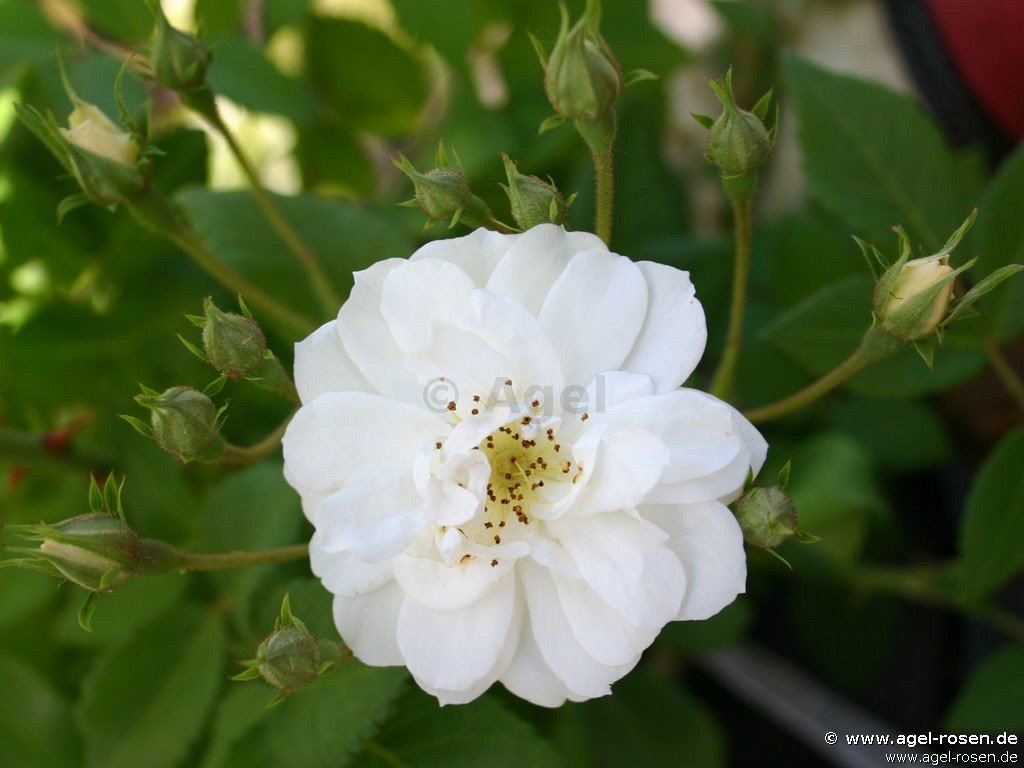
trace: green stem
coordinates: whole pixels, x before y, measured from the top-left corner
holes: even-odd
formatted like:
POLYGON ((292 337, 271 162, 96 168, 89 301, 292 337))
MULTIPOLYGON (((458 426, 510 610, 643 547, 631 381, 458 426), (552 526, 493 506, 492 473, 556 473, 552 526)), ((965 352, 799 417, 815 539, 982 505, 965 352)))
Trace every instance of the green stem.
POLYGON ((110 468, 113 464, 112 459, 106 455, 95 453, 73 446, 66 452, 53 452, 45 449, 42 438, 8 427, 0 426, 0 461, 9 462, 14 466, 47 471, 61 471, 100 472, 110 468))
POLYGON ((312 320, 296 312, 219 260, 208 251, 198 236, 190 229, 167 199, 153 187, 149 187, 139 199, 127 204, 130 211, 144 228, 171 241, 192 258, 194 262, 227 289, 242 296, 247 302, 271 316, 281 323, 302 334, 309 334, 317 326, 312 320))
POLYGON ((240 551, 217 553, 198 553, 176 552, 178 558, 175 570, 186 572, 225 570, 272 564, 279 564, 302 560, 308 558, 308 544, 297 544, 272 549, 252 551, 240 551))
POLYGON ((742 344, 743 328, 748 289, 751 254, 751 199, 749 195, 744 199, 732 198, 732 205, 735 234, 734 263, 730 317, 726 339, 721 360, 712 380, 711 393, 724 400, 731 397, 742 344))
POLYGON ((867 366, 867 362, 861 355, 859 349, 832 370, 803 389, 776 402, 746 411, 744 415, 753 423, 761 423, 778 418, 805 407, 827 394, 867 366))
POLYGON ((614 195, 614 141, 616 130, 616 120, 614 111, 610 111, 607 115, 591 120, 577 120, 574 124, 591 151, 595 175, 595 232, 608 246, 611 242, 613 227, 614 195))
POLYGON ((1024 642, 1024 619, 992 604, 968 602, 959 598, 935 580, 942 570, 915 568, 865 568, 854 572, 849 579, 852 586, 872 592, 895 595, 910 601, 946 608, 985 622, 1018 642, 1024 642))
POLYGON ((249 465, 257 463, 271 455, 280 447, 283 436, 294 414, 293 411, 287 418, 262 440, 250 446, 240 446, 228 443, 226 451, 219 460, 221 463, 233 465, 249 465))
POLYGON ((984 348, 993 369, 1006 389, 1015 400, 1020 408, 1024 412, 1024 383, 1014 369, 994 340, 987 338, 984 342, 984 348))
POLYGON ((872 327, 866 333, 856 351, 836 367, 803 389, 776 402, 746 411, 744 415, 753 423, 761 423, 775 419, 805 407, 827 394, 865 368, 874 363, 889 357, 902 349, 905 343, 891 336, 882 329, 872 327))
POLYGON ((264 185, 257 170, 222 117, 211 92, 204 90, 193 96, 182 98, 186 105, 205 118, 224 139, 248 180, 256 202, 268 222, 303 268, 311 286, 323 308, 330 316, 336 313, 341 301, 332 281, 319 262, 316 256, 282 212, 264 185))

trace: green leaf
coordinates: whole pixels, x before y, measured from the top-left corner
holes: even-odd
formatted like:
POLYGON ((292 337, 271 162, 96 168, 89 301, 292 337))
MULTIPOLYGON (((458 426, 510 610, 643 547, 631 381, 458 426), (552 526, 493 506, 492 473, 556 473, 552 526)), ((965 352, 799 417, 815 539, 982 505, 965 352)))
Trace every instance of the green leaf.
POLYGON ((63 699, 39 673, 15 657, 4 654, 0 656, 0 688, 3 692, 0 702, 0 765, 16 768, 69 768, 80 765, 79 751, 69 705, 63 699))
POLYGON ((900 472, 913 472, 937 466, 950 459, 953 453, 953 445, 947 426, 931 407, 919 402, 882 400, 855 397, 838 402, 829 414, 834 428, 854 439, 871 453, 872 457, 882 469, 900 472))
POLYGON ((1017 646, 1006 648, 993 654, 981 663, 957 696, 945 718, 944 728, 947 732, 998 734, 1003 732, 1018 733, 1024 731, 1024 647, 1017 646))
POLYGON ((860 234, 877 235, 890 225, 901 224, 930 250, 938 247, 951 229, 963 218, 956 205, 953 160, 938 129, 918 105, 907 97, 873 83, 832 73, 793 56, 785 60, 786 77, 797 103, 804 166, 812 194, 860 234))
MULTIPOLYGON (((972 242, 981 258, 971 276, 976 281, 1002 267, 1015 263, 1024 263, 1024 218, 1021 214, 1021 191, 1024 187, 1024 145, 1021 145, 1002 165, 986 189, 979 204, 979 217, 972 242)), ((1024 330, 1024 280, 1018 277, 1001 286, 995 292, 979 306, 988 326, 994 329, 999 339, 1008 340, 1024 330)))
POLYGON ((313 117, 317 105, 315 95, 302 83, 284 75, 267 59, 262 52, 239 37, 228 37, 217 41, 212 65, 208 74, 209 81, 215 92, 223 95, 242 106, 252 111, 282 115, 300 123, 313 117))
POLYGON ((76 622, 75 614, 82 599, 81 590, 70 591, 66 596, 66 605, 55 626, 55 636, 63 643, 79 646, 102 646, 109 647, 124 641, 146 624, 167 612, 180 601, 185 589, 187 578, 175 577, 132 579, 112 593, 101 595, 93 619, 91 633, 84 633, 76 622))
POLYGON ((741 639, 751 625, 753 619, 750 604, 747 600, 739 599, 709 619, 701 621, 676 621, 669 624, 663 629, 658 639, 658 643, 684 654, 698 654, 729 646, 741 639))
POLYGON ((203 768, 220 768, 226 764, 234 746, 254 728, 264 717, 263 706, 271 695, 271 689, 264 685, 239 684, 229 687, 226 694, 219 703, 215 714, 208 748, 201 764, 203 768))
POLYGON ((1024 473, 1020 472, 1024 464, 1024 429, 1018 429, 1003 440, 978 473, 967 501, 961 536, 961 555, 964 568, 964 589, 969 597, 979 597, 1003 584, 1010 577, 1024 569, 1024 473))
POLYGON ((794 454, 792 460, 792 479, 788 490, 796 506, 800 527, 821 537, 822 541, 811 547, 783 544, 782 554, 798 568, 802 562, 815 563, 824 561, 836 564, 848 564, 854 561, 863 546, 871 518, 884 513, 885 503, 875 479, 870 458, 861 446, 843 435, 826 433, 805 441, 794 454))
POLYGON ((127 642, 99 660, 90 673, 83 687, 83 697, 78 714, 87 749, 87 765, 93 768, 168 768, 179 765, 204 728, 224 671, 224 631, 221 618, 214 613, 192 605, 169 613, 143 629, 127 642))
MULTIPOLYGON (((194 187, 181 191, 176 198, 203 239, 218 257, 261 285, 274 286, 275 295, 295 306, 314 306, 314 300, 302 272, 263 217, 249 192, 214 192, 194 187), (239 221, 247 223, 244 227, 236 226, 239 221)), ((352 272, 366 268, 380 259, 412 254, 412 245, 385 214, 370 211, 339 200, 301 197, 276 197, 277 203, 346 294, 352 283, 352 272)))
POLYGON ((581 749, 591 752, 589 764, 604 768, 618 768, 622 766, 642 766, 648 768, 715 768, 725 763, 725 746, 722 732, 712 715, 701 703, 674 683, 642 666, 615 685, 611 696, 580 704, 568 704, 563 707, 560 746, 575 757, 581 749))
POLYGON ((469 704, 440 708, 435 699, 417 690, 411 692, 399 702, 396 715, 380 732, 373 742, 352 764, 357 768, 387 768, 399 765, 420 768, 525 768, 555 768, 560 762, 552 747, 529 725, 510 712, 495 699, 486 695, 469 704))
MULTIPOLYGON (((297 493, 285 483, 281 464, 276 461, 264 462, 231 475, 216 486, 208 497, 201 518, 201 549, 207 551, 258 550, 295 543, 298 539, 299 526, 303 518, 297 493)), ((248 629, 251 599, 258 585, 272 571, 273 565, 210 574, 218 586, 218 593, 231 598, 232 606, 244 629, 248 629)))
POLYGON ((418 56, 380 30, 355 21, 331 17, 313 17, 309 22, 306 46, 307 64, 311 78, 325 96, 330 105, 350 129, 365 130, 387 136, 396 136, 408 131, 413 127, 426 100, 428 89, 424 65, 418 56))
MULTIPOLYGON (((291 695, 266 715, 266 740, 279 765, 291 768, 330 768, 343 762, 345 757, 357 751, 365 740, 375 733, 379 725, 390 713, 408 678, 403 668, 366 667, 355 660, 349 660, 311 686, 291 695)), ((270 700, 274 690, 264 685, 265 699, 270 700)))
MULTIPOLYGON (((853 276, 819 290, 777 318, 761 331, 762 336, 812 374, 819 376, 832 369, 855 350, 871 321, 870 310, 872 284, 869 278, 853 276)), ((921 361, 914 349, 909 346, 893 357, 870 367, 845 384, 853 391, 875 397, 906 398, 949 388, 970 378, 984 366, 985 358, 976 341, 965 330, 953 329, 945 337, 943 346, 936 351, 934 371, 930 371, 921 361)))
POLYGON ((359 136, 345 128, 340 120, 324 120, 303 128, 300 133, 297 154, 305 187, 324 193, 333 193, 356 199, 371 197, 376 186, 376 171, 359 136))

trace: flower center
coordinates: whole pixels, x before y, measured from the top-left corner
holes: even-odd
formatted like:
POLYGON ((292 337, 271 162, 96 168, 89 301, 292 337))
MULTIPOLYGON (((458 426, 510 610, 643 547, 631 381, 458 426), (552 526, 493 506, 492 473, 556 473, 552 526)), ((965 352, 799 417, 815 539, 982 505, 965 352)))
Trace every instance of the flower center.
POLYGON ((568 445, 561 444, 553 427, 546 427, 538 420, 527 416, 498 428, 480 443, 479 448, 487 458, 492 471, 487 486, 483 513, 459 528, 467 537, 482 545, 500 545, 504 539, 518 539, 532 523, 534 505, 550 503, 564 494, 566 484, 576 482, 583 470, 573 462, 568 445))

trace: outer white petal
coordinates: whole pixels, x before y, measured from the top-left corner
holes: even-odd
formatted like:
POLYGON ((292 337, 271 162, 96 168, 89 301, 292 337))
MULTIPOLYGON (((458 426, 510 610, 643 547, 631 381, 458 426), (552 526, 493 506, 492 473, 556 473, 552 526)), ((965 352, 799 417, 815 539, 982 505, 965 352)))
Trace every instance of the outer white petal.
POLYGON ((316 513, 319 505, 325 498, 331 494, 331 491, 323 492, 315 491, 303 485, 296 480, 286 465, 284 468, 284 476, 286 480, 300 495, 302 509, 305 516, 311 523, 315 523, 316 513))
POLYGON ((593 250, 576 255, 554 283, 543 304, 539 317, 541 326, 552 342, 561 359, 566 382, 586 386, 598 373, 618 369, 633 347, 647 311, 647 286, 643 275, 637 266, 627 258, 603 251, 593 250))
POLYGON ((336 492, 322 501, 318 509, 316 524, 317 530, 323 534, 323 547, 328 554, 349 551, 370 563, 394 557, 408 547, 426 524, 425 505, 415 489, 411 477, 393 475, 346 487, 336 492))
POLYGON ((410 261, 416 261, 424 259, 439 259, 454 264, 471 277, 477 287, 485 286, 496 266, 505 255, 524 235, 504 235, 480 227, 466 236, 432 241, 424 245, 411 256, 410 261))
POLYGON ((423 690, 437 698, 441 706, 452 704, 464 704, 474 700, 485 692, 505 673, 516 654, 520 641, 520 637, 523 633, 522 624, 522 606, 517 598, 516 605, 516 612, 512 622, 512 628, 508 634, 505 645, 494 664, 491 670, 478 681, 466 688, 458 690, 452 690, 432 687, 420 678, 415 678, 417 683, 423 690))
POLYGON ((705 316, 688 273, 668 266, 651 262, 641 262, 637 264, 646 279, 648 290, 648 307, 643 326, 630 353, 621 366, 624 370, 648 374, 653 379, 656 392, 661 393, 670 391, 680 386, 695 369, 703 354, 707 337, 705 316))
POLYGON ((423 350, 430 344, 433 327, 439 323, 450 323, 462 316, 476 286, 468 274, 451 262, 431 258, 408 262, 390 272, 383 283, 380 310, 387 323, 395 342, 405 357, 423 350))
POLYGON ((516 586, 513 578, 504 578, 478 601, 461 610, 441 611, 426 608, 409 599, 404 601, 398 620, 398 643, 410 672, 431 688, 456 691, 468 688, 489 674, 506 644, 510 632, 519 632, 518 626, 513 626, 515 614, 516 586))
POLYGON ((502 260, 498 263, 486 286, 491 291, 513 298, 535 316, 539 316, 544 301, 553 284, 574 255, 590 250, 607 251, 605 244, 595 235, 584 232, 567 232, 563 227, 550 224, 542 224, 528 230, 518 237, 502 260))
POLYGON ((396 345, 389 328, 380 311, 384 281, 391 272, 408 262, 403 259, 387 259, 354 274, 355 283, 348 299, 338 313, 338 330, 348 355, 375 390, 388 397, 417 405, 422 403, 422 387, 405 367, 404 356, 396 345))
POLYGON ((328 553, 323 546, 323 535, 318 532, 313 535, 310 544, 310 566, 313 573, 320 578, 325 588, 333 594, 341 596, 354 596, 378 590, 393 580, 392 561, 383 561, 375 563, 364 562, 351 552, 328 553))
POLYGON ((699 504, 675 505, 644 505, 640 513, 670 534, 669 544, 682 562, 687 576, 687 587, 677 618, 683 620, 697 620, 706 619, 716 614, 745 591, 746 563, 742 533, 733 515, 725 505, 715 500, 699 504))
POLYGON ((579 699, 561 681, 546 663, 535 641, 530 623, 526 621, 523 626, 522 633, 517 651, 513 660, 501 678, 501 682, 511 693, 536 705, 547 707, 560 707, 567 699, 574 698, 579 699))
POLYGON ((660 631, 660 627, 639 627, 629 622, 618 612, 607 604, 582 580, 572 580, 555 577, 559 599, 575 637, 583 648, 600 663, 612 666, 635 663, 642 653, 654 640, 660 631))
POLYGON ((342 638, 360 661, 371 666, 401 666, 405 663, 397 644, 397 618, 404 596, 397 584, 392 582, 374 591, 353 597, 335 596, 333 604, 333 612, 335 623, 342 638))
POLYGON ((621 613, 625 619, 638 626, 660 628, 678 613, 686 582, 682 566, 674 553, 664 543, 668 536, 653 525, 620 512, 582 516, 568 515, 548 523, 549 529, 573 559, 583 580, 606 602, 621 613))
POLYGON ((498 566, 491 567, 489 561, 481 557, 472 557, 450 566, 439 560, 402 553, 393 562, 395 578, 409 599, 428 609, 443 611, 452 611, 466 608, 478 600, 510 571, 512 563, 500 561, 498 566))
POLYGON ((325 393, 301 408, 290 423, 283 439, 284 460, 292 477, 310 490, 322 492, 365 481, 410 470, 418 447, 424 442, 446 434, 451 428, 436 415, 426 410, 365 392, 325 393))
POLYGON ((741 489, 750 469, 757 472, 764 461, 767 445, 749 422, 731 406, 705 393, 690 389, 680 389, 665 394, 628 401, 608 408, 605 414, 595 414, 594 425, 627 426, 641 427, 655 434, 669 448, 670 458, 659 482, 645 498, 651 503, 691 503, 714 499, 728 499, 741 489))
POLYGON ((351 390, 371 392, 376 391, 358 369, 345 350, 337 326, 335 319, 323 325, 305 339, 295 344, 294 376, 296 388, 303 403, 308 403, 319 395, 326 392, 351 390))
POLYGON ((406 356, 406 364, 423 383, 443 376, 455 383, 463 401, 468 402, 473 394, 486 400, 497 384, 511 378, 516 384, 516 392, 529 385, 548 386, 560 391, 562 374, 559 358, 534 317, 514 300, 488 291, 473 288, 469 276, 450 263, 428 258, 391 273, 385 285, 382 309, 397 343, 406 356))
MULTIPOLYGON (((567 689, 581 699, 596 698, 610 693, 610 685, 628 672, 634 665, 607 666, 598 662, 584 650, 575 637, 558 599, 557 591, 550 573, 538 565, 524 561, 518 565, 518 570, 525 589, 532 634, 544 663, 567 689)), ((554 692, 543 685, 542 672, 537 665, 531 663, 524 669, 514 662, 503 681, 512 691, 529 699, 531 693, 541 700, 554 692)), ((537 701, 547 707, 553 704, 537 701)))

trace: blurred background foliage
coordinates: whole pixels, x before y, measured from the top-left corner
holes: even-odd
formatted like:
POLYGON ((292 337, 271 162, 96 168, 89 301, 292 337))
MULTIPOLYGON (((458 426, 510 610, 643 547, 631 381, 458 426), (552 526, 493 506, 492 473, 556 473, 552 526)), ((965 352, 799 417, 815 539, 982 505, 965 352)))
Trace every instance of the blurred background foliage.
MULTIPOLYGON (((1024 729, 1024 649, 982 620, 995 615, 1020 641, 1021 571, 1024 566, 1024 437, 1019 410, 988 369, 984 344, 1007 344, 1011 361, 1023 359, 1024 283, 1010 281, 983 305, 984 317, 950 332, 931 373, 910 349, 857 377, 838 394, 769 428, 769 477, 790 457, 801 527, 824 538, 814 547, 783 547, 795 570, 751 550, 749 594, 709 622, 670 625, 642 663, 607 699, 543 712, 495 690, 470 706, 439 709, 398 670, 350 664, 266 714, 259 710, 270 690, 226 681, 270 628, 284 592, 313 630, 334 637, 329 597, 300 565, 134 581, 101 600, 89 635, 74 620, 81 594, 35 574, 0 570, 0 765, 21 768, 227 766, 556 766, 820 764, 805 747, 723 690, 701 659, 747 637, 903 731, 1024 729)), ((741 104, 774 85, 783 106, 781 139, 758 191, 752 297, 739 382, 740 405, 755 406, 787 395, 850 354, 868 321, 870 280, 850 233, 894 251, 889 225, 900 223, 925 247, 936 248, 976 204, 982 209, 968 249, 983 255, 977 276, 1019 259, 1024 251, 1024 151, 998 161, 971 146, 954 148, 913 96, 875 2, 722 2, 606 0, 603 31, 626 69, 643 66, 661 77, 626 91, 619 109, 615 250, 690 270, 709 318, 708 356, 696 380, 704 385, 724 335, 731 264, 728 214, 689 111, 717 113, 703 79, 734 64, 741 104)), ((84 512, 87 477, 72 457, 107 461, 128 475, 124 506, 137 531, 199 550, 262 548, 302 541, 310 533, 276 459, 235 473, 220 467, 180 466, 116 418, 132 410, 136 384, 204 386, 212 375, 174 340, 207 294, 226 307, 234 300, 168 244, 143 232, 128 215, 87 206, 56 224, 56 204, 75 189, 45 149, 14 118, 15 101, 68 114, 54 51, 60 49, 78 93, 114 115, 113 80, 128 49, 145 47, 153 21, 140 0, 0 0, 0 429, 41 438, 38 452, 0 452, 2 522, 55 521, 84 512)), ((572 130, 536 131, 550 111, 527 29, 549 44, 558 30, 554 4, 505 0, 164 0, 170 20, 214 43, 213 83, 226 116, 289 217, 347 292, 352 272, 383 258, 409 255, 426 237, 420 212, 394 206, 410 192, 388 160, 398 149, 428 168, 439 137, 457 150, 475 190, 503 217, 501 150, 525 172, 552 177, 565 193, 580 190, 571 225, 588 229, 593 210, 589 156, 572 130)), ((128 77, 126 95, 132 106, 152 98, 157 184, 172 196, 215 255, 294 306, 315 307, 305 281, 262 218, 229 152, 169 96, 128 77)), ((230 383, 227 434, 236 443, 255 443, 287 414, 286 405, 245 383, 230 383)), ((265 321, 274 350, 288 362, 293 336, 265 321)))

